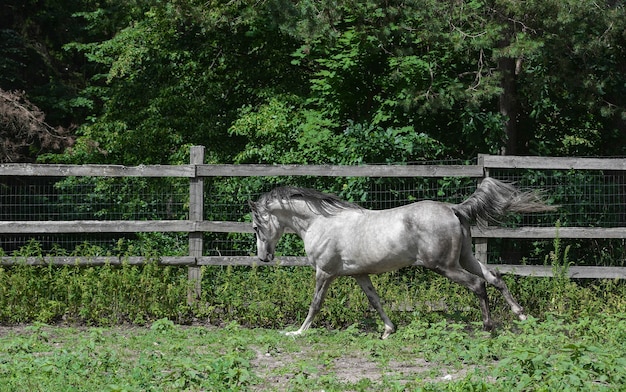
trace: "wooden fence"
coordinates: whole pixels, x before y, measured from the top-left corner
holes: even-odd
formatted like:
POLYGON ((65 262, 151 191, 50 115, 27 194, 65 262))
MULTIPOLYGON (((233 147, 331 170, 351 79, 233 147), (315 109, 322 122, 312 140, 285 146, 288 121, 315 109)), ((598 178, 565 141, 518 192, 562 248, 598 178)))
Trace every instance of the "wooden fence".
MULTIPOLYGON (((176 166, 158 165, 130 167, 113 165, 2 164, 0 166, 0 176, 47 176, 52 177, 75 176, 126 177, 176 177, 189 179, 189 220, 113 221, 82 220, 78 221, 0 221, 0 234, 87 233, 187 232, 189 237, 189 256, 173 257, 163 256, 159 259, 161 264, 189 266, 189 281, 196 282, 195 291, 190 296, 197 296, 199 292, 200 267, 208 265, 253 265, 259 263, 255 257, 243 256, 203 256, 203 232, 252 233, 251 224, 242 222, 208 221, 203 219, 204 197, 204 179, 209 177, 292 176, 363 177, 467 177, 480 179, 489 176, 489 170, 500 169, 607 170, 613 171, 626 171, 626 159, 565 158, 479 155, 477 165, 372 165, 350 166, 308 165, 204 165, 204 146, 193 146, 191 150, 190 164, 176 166)), ((492 226, 482 229, 472 228, 477 257, 485 263, 490 238, 532 239, 569 238, 626 238, 626 227, 601 228, 596 227, 537 227, 507 228, 492 226)), ((29 265, 56 264, 101 265, 107 263, 118 264, 123 261, 114 257, 1 257, 0 264, 7 265, 24 262, 29 265)), ((626 268, 613 267, 570 266, 568 274, 574 278, 626 278, 626 268)), ((492 266, 502 272, 525 276, 552 276, 553 272, 550 266, 496 264, 492 266)), ((281 257, 276 261, 282 265, 295 266, 308 265, 305 257, 281 257)), ((145 263, 145 257, 127 257, 124 261, 133 264, 145 263)))

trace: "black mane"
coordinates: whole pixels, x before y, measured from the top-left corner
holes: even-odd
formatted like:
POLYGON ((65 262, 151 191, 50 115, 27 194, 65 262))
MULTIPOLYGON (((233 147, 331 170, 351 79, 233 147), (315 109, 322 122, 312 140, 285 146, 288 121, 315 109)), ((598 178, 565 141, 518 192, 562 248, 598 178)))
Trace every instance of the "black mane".
POLYGON ((332 215, 336 213, 340 210, 351 209, 362 209, 358 205, 343 200, 332 194, 324 193, 313 189, 289 186, 285 186, 275 188, 261 196, 258 203, 265 206, 272 200, 284 200, 288 202, 295 200, 304 200, 314 212, 326 215, 332 215))

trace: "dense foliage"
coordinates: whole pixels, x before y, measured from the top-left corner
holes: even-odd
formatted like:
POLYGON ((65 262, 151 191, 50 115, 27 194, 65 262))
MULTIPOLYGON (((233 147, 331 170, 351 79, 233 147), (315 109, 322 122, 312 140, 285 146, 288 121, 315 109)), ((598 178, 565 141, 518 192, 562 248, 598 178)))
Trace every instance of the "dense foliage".
MULTIPOLYGON (((513 2, 497 0, 445 1, 341 1, 181 1, 165 2, 108 0, 103 2, 84 0, 67 4, 53 0, 31 1, 3 1, 0 53, 0 88, 5 91, 26 90, 26 98, 44 112, 53 128, 76 126, 76 144, 63 155, 47 155, 48 161, 138 164, 182 162, 190 143, 208 146, 209 162, 271 162, 344 163, 404 161, 450 157, 466 159, 481 153, 560 155, 624 155, 626 147, 626 71, 626 9, 621 1, 561 0, 513 2)), ((21 160, 38 158, 39 149, 22 153, 21 160)))

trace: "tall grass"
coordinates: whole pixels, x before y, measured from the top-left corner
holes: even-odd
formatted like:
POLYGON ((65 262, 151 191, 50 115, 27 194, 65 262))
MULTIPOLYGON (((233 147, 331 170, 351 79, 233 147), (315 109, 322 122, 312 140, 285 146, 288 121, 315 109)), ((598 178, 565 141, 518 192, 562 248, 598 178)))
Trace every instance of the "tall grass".
MULTIPOLYGON (((144 324, 166 317, 179 323, 204 322, 218 325, 233 322, 250 327, 288 328, 297 326, 306 317, 314 286, 314 273, 311 268, 270 266, 244 267, 202 267, 202 297, 192 305, 187 304, 188 283, 186 267, 159 265, 156 258, 144 265, 109 265, 90 267, 72 265, 60 266, 39 266, 17 265, 0 267, 0 324, 40 322, 49 323, 60 322, 91 325, 110 325, 123 323, 144 324)), ((541 318, 556 314, 565 317, 587 317, 601 312, 612 313, 626 312, 626 285, 620 280, 602 280, 578 282, 567 278, 567 251, 561 251, 560 244, 556 239, 553 251, 545 261, 555 268, 556 278, 505 277, 510 289, 530 315, 541 318)), ((462 287, 429 271, 419 268, 408 268, 403 270, 374 277, 374 282, 390 316, 398 325, 408 324, 417 319, 433 323, 443 320, 480 321, 480 313, 476 298, 462 287)), ((333 328, 342 328, 358 323, 362 329, 381 329, 378 315, 371 309, 365 296, 352 278, 340 278, 333 285, 315 325, 333 328)), ((490 289, 491 308, 497 321, 510 324, 515 320, 498 291, 490 289)), ((37 255, 38 248, 32 245, 17 256, 37 255)))
POLYGON ((119 266, 107 265, 95 267, 65 266, 39 266, 17 265, 9 267, 0 267, 0 323, 8 324, 34 322, 33 321, 48 323, 61 321, 92 325, 107 325, 125 323, 143 324, 149 321, 163 317, 167 317, 181 321, 188 316, 190 310, 186 303, 187 287, 187 280, 181 268, 158 265, 154 260, 142 266, 123 264, 119 266))

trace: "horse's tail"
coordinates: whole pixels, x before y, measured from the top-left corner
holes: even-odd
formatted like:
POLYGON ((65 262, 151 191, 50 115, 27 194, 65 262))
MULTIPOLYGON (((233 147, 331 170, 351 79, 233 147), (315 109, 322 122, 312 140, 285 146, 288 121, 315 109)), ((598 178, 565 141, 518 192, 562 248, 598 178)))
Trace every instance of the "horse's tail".
POLYGON ((497 222, 499 217, 503 216, 508 212, 521 213, 544 212, 557 210, 558 206, 548 205, 542 196, 542 192, 525 191, 521 191, 511 184, 502 182, 489 177, 487 177, 481 183, 474 193, 465 201, 452 207, 456 215, 467 221, 476 221, 479 226, 484 225, 489 222, 497 222))

